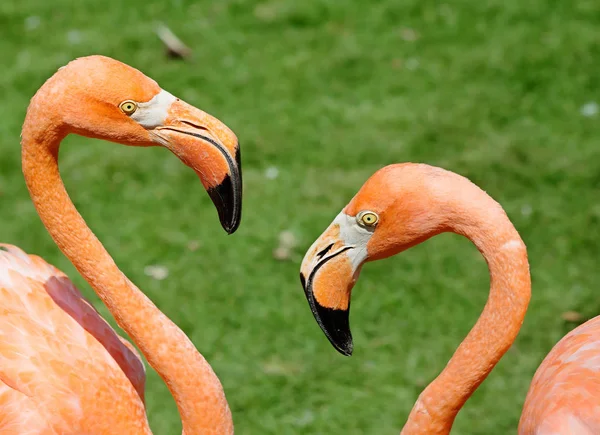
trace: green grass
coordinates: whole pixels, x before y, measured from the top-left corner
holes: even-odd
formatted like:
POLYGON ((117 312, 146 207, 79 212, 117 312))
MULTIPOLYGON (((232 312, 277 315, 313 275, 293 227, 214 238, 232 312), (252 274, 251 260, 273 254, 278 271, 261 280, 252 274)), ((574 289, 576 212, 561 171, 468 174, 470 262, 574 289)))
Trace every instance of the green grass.
MULTIPOLYGON (((194 174, 164 149, 136 149, 69 136, 61 151, 61 169, 74 202, 125 273, 186 332, 216 370, 224 385, 239 434, 397 434, 420 391, 444 366, 483 308, 489 282, 485 264, 469 241, 453 235, 442 235, 396 258, 367 265, 354 292, 352 320, 356 355, 346 359, 334 351, 314 322, 298 280, 299 262, 307 248, 374 170, 392 162, 418 161, 441 166, 469 177, 501 202, 529 247, 534 297, 517 342, 458 416, 453 434, 514 434, 525 395, 535 369, 556 341, 576 325, 563 321, 560 314, 572 309, 590 318, 599 312, 600 169, 599 116, 584 117, 579 108, 599 99, 600 5, 597 0, 562 2, 550 0, 507 0, 439 2, 427 0, 334 1, 168 0, 0 1, 0 119, 0 239, 42 256, 68 274, 88 297, 97 298, 51 241, 31 205, 20 171, 19 131, 29 99, 46 78, 74 57, 97 53, 111 56, 137 67, 174 94, 220 118, 238 133, 243 150, 244 210, 240 231, 229 237, 220 229, 215 211, 194 174), (152 30, 157 19, 167 23, 195 52, 190 62, 167 60, 152 30), (300 241, 290 262, 276 261, 272 254, 282 230, 291 230, 300 241), (171 274, 159 282, 143 274, 150 264, 165 265, 171 274), (277 180, 266 179, 265 170, 272 165, 280 169, 277 180), (189 250, 189 241, 199 241, 198 250, 189 250)), ((180 434, 179 417, 165 385, 150 371, 147 391, 149 419, 156 434, 180 434)))

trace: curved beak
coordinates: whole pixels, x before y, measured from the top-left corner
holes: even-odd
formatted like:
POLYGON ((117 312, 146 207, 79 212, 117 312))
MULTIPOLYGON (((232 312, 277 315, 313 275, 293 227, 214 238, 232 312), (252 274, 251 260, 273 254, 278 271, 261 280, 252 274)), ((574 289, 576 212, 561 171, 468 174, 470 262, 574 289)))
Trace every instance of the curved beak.
POLYGON ((150 131, 156 140, 174 153, 184 163, 196 172, 215 206, 222 226, 228 234, 234 233, 240 225, 242 206, 242 181, 241 158, 237 137, 228 127, 216 118, 180 100, 176 99, 170 106, 165 121, 150 131))
POLYGON ((349 315, 351 292, 367 256, 365 245, 354 243, 350 240, 344 240, 343 234, 340 230, 340 215, 309 249, 302 263, 300 275, 300 279, 308 302, 315 319, 335 349, 344 355, 349 356, 353 353, 353 342, 349 322, 349 315))

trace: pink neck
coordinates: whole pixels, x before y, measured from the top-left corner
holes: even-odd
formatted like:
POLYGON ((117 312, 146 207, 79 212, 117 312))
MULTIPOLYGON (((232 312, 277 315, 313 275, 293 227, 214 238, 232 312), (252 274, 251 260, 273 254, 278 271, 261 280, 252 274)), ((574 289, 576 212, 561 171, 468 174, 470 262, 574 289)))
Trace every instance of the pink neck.
POLYGON ((480 318, 456 351, 444 370, 422 393, 414 406, 402 431, 402 435, 429 434, 448 434, 459 411, 467 400, 485 379, 514 341, 523 322, 530 298, 530 279, 526 248, 518 233, 500 206, 482 190, 469 188, 454 194, 454 200, 445 207, 448 213, 448 230, 465 236, 475 244, 486 260, 490 270, 491 283, 489 297, 480 318))
POLYGON ((219 379, 185 334, 152 303, 118 268, 111 257, 76 210, 65 189, 58 168, 58 147, 64 135, 50 123, 42 129, 38 123, 29 122, 29 115, 23 128, 22 153, 23 172, 32 200, 41 219, 53 239, 61 250, 93 288, 112 314, 119 325, 131 338, 167 385, 176 402, 182 421, 183 429, 186 435, 201 434, 222 434, 233 433, 233 425, 230 411, 219 379))

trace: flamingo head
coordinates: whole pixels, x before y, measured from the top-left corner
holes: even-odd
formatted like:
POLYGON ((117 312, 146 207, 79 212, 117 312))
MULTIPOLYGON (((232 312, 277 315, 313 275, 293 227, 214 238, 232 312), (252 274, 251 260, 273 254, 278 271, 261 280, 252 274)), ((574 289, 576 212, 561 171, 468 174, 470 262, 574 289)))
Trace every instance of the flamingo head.
MULTIPOLYGON (((162 146, 173 152, 179 159, 196 172, 216 207, 223 228, 230 234, 238 228, 241 218, 242 192, 242 182, 240 152, 237 137, 228 127, 216 118, 163 90, 156 82, 137 70, 111 58, 100 56, 90 56, 73 60, 51 77, 32 99, 27 116, 32 118, 30 125, 43 117, 50 118, 59 135, 76 134, 134 146, 162 146)), ((37 134, 49 134, 47 129, 37 134)))
POLYGON ((439 187, 447 172, 441 169, 419 164, 398 164, 384 167, 370 177, 350 202, 337 216, 329 226, 307 251, 301 266, 300 278, 312 312, 317 322, 333 346, 341 353, 348 356, 352 354, 353 344, 349 323, 349 314, 351 291, 365 262, 385 258, 409 248, 444 230, 445 220, 435 209, 438 205, 439 187))

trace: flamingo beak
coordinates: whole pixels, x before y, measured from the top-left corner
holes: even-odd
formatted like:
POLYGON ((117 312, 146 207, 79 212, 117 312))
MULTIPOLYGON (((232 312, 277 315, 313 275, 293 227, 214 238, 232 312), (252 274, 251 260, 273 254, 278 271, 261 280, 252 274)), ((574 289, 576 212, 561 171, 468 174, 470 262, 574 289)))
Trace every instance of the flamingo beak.
POLYGON ((315 319, 334 348, 344 355, 349 356, 353 353, 353 341, 349 323, 349 316, 351 293, 367 255, 365 246, 361 244, 350 243, 344 236, 343 226, 347 216, 342 212, 330 226, 308 250, 301 267, 300 278, 308 302, 315 319))
POLYGON ((162 144, 180 158, 179 159, 196 172, 215 206, 222 226, 228 234, 234 233, 239 226, 241 220, 242 200, 242 181, 241 158, 238 140, 235 134, 224 124, 214 117, 178 99, 170 105, 167 116, 163 123, 154 129, 153 133, 162 144))

